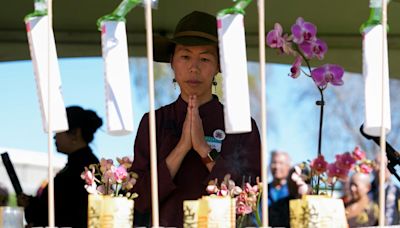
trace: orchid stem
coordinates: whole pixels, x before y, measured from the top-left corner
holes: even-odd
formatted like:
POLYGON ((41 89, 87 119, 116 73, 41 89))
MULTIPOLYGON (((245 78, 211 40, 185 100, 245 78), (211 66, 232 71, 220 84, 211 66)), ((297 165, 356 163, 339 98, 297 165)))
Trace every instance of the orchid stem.
MULTIPOLYGON (((323 89, 319 87, 318 86, 319 93, 320 91, 321 99, 322 100, 315 102, 317 103, 315 104, 320 106, 320 115, 319 130, 318 147, 318 156, 322 155, 321 151, 322 137, 323 119, 324 107, 325 103, 323 93, 323 89)), ((317 186, 316 185, 317 196, 319 193, 320 175, 318 175, 317 186)))

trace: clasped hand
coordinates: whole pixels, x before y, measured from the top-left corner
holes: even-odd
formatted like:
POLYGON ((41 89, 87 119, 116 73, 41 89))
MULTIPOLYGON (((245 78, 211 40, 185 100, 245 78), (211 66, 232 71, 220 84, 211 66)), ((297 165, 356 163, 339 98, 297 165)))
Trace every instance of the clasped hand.
POLYGON ((189 98, 186 117, 183 125, 182 134, 179 143, 187 152, 192 148, 202 157, 206 157, 208 153, 211 149, 207 143, 204 137, 204 132, 203 128, 202 121, 199 114, 199 103, 196 95, 191 95, 189 98))

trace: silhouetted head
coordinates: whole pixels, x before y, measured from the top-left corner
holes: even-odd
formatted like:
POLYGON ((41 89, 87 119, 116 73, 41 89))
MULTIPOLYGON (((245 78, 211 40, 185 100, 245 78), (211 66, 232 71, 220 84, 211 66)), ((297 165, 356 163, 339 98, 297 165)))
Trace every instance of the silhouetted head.
POLYGON ((94 135, 98 128, 102 127, 102 120, 94 111, 90 110, 86 110, 78 106, 71 106, 66 108, 68 122, 69 126, 69 130, 65 132, 58 133, 55 135, 56 145, 58 151, 64 153, 69 154, 83 147, 85 147, 94 139, 94 135))

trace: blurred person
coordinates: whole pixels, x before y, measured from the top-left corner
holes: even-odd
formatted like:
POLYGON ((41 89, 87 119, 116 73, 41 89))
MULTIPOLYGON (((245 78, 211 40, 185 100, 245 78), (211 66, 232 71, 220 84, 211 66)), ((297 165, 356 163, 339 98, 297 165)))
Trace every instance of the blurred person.
MULTIPOLYGON (((260 159, 260 135, 255 122, 252 118, 252 131, 247 133, 233 134, 227 134, 225 130, 223 106, 216 95, 212 95, 212 86, 216 85, 215 78, 220 69, 219 61, 217 25, 216 17, 203 12, 195 11, 181 18, 177 25, 172 39, 154 40, 154 53, 155 61, 169 62, 174 73, 173 81, 180 89, 180 94, 176 101, 155 111, 159 198, 160 226, 183 227, 183 200, 196 200, 207 194, 206 188, 210 180, 218 179, 222 180, 228 172, 236 183, 242 183, 243 176, 255 182, 257 176, 261 176, 260 159)), ((133 169, 139 176, 133 191, 138 193, 139 197, 135 201, 135 225, 149 225, 139 223, 138 214, 151 213, 151 195, 149 125, 149 113, 142 117, 135 140, 133 169)))
MULTIPOLYGON (((385 168, 385 180, 384 186, 385 190, 385 225, 400 225, 400 210, 399 206, 400 192, 400 188, 393 183, 391 179, 391 174, 389 170, 385 168)), ((371 190, 369 193, 370 198, 379 205, 379 172, 380 168, 379 165, 382 157, 379 151, 375 157, 375 161, 373 173, 374 174, 374 178, 371 185, 371 190)), ((387 158, 385 155, 383 158, 386 167, 387 162, 387 158)))
POLYGON ((270 206, 279 200, 288 196, 289 192, 288 193, 287 179, 291 165, 291 159, 288 153, 281 151, 273 151, 271 154, 270 168, 272 176, 272 181, 268 185, 268 205, 270 206))
POLYGON ((289 169, 285 183, 287 190, 287 196, 281 198, 273 203, 269 207, 269 225, 272 227, 290 227, 290 219, 289 204, 290 200, 294 199, 298 199, 307 194, 311 193, 312 189, 309 182, 309 178, 308 178, 310 174, 303 164, 299 164, 289 169))
POLYGON ((8 206, 9 200, 9 194, 8 190, 4 185, 0 183, 0 206, 8 206))
POLYGON ((345 205, 346 215, 348 221, 349 227, 357 227, 374 226, 378 224, 379 210, 378 205, 374 201, 369 198, 368 193, 371 190, 370 177, 368 174, 360 173, 354 173, 350 179, 349 185, 350 201, 345 205))
MULTIPOLYGON (((54 179, 55 225, 59 227, 87 227, 87 215, 88 193, 84 187, 85 181, 81 178, 81 174, 86 166, 100 162, 89 147, 89 143, 94 139, 94 135, 98 128, 102 127, 102 119, 93 111, 84 109, 77 106, 66 107, 69 130, 65 132, 56 133, 54 137, 57 151, 68 156, 68 161, 65 167, 57 173, 54 179)), ((25 207, 25 217, 29 226, 48 226, 48 188, 46 185, 35 197, 22 194, 18 196, 18 205, 25 207)))

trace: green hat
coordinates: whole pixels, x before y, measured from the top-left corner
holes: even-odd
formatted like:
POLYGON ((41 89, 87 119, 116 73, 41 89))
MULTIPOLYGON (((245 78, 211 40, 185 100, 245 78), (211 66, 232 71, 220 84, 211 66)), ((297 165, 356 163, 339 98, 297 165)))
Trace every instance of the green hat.
POLYGON ((173 36, 171 39, 164 37, 159 36, 155 36, 153 42, 153 47, 154 61, 161 62, 170 62, 170 58, 174 50, 175 45, 179 44, 187 46, 208 45, 218 45, 217 23, 216 18, 209 14, 202 12, 197 11, 193 11, 193 12, 183 17, 178 23, 175 29, 173 36))

